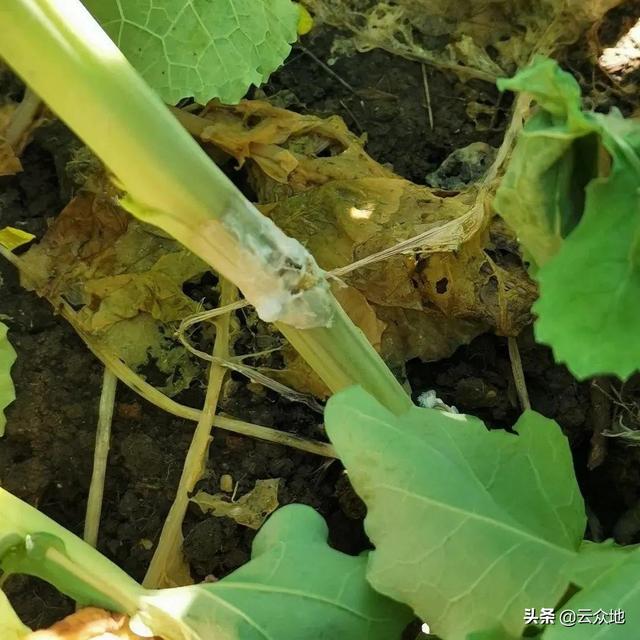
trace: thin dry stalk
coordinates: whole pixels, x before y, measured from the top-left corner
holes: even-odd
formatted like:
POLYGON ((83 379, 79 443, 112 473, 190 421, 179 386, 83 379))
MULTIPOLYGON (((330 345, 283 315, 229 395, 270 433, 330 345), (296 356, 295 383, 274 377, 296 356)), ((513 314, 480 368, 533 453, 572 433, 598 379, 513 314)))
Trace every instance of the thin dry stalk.
POLYGON ((421 63, 421 68, 423 83, 429 126, 432 132, 434 129, 434 119, 431 98, 430 90, 428 80, 428 76, 426 66, 424 63, 421 63))
POLYGON ((510 336, 508 339, 508 347, 511 364, 512 372, 517 393, 520 401, 521 407, 523 411, 530 410, 531 406, 527 388, 519 350, 517 343, 516 338, 510 336))
POLYGON ((99 417, 97 426, 92 475, 87 505, 84 529, 84 540, 93 547, 97 546, 98 536, 102 507, 105 481, 111 434, 111 427, 114 408, 117 384, 117 377, 105 366, 103 378, 103 383, 99 407, 99 417))
MULTIPOLYGON (((157 546, 142 585, 147 588, 158 588, 174 586, 167 573, 167 567, 171 565, 174 554, 182 554, 182 524, 190 500, 189 496, 204 473, 209 447, 212 439, 211 430, 226 369, 214 361, 211 366, 203 410, 194 433, 186 458, 175 498, 163 527, 157 546)), ((224 359, 229 357, 229 343, 230 313, 220 317, 217 323, 216 337, 213 349, 214 356, 224 359)), ((223 305, 231 304, 238 295, 237 288, 225 279, 221 279, 221 301, 223 305)))

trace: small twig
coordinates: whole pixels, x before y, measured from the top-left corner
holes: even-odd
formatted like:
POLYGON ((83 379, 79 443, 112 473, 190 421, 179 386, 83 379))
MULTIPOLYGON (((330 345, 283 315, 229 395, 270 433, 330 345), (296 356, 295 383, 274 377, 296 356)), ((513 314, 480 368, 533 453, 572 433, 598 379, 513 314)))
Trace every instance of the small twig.
POLYGON ((198 313, 188 316, 181 321, 178 331, 178 333, 183 333, 191 326, 205 321, 214 319, 225 315, 230 312, 244 308, 250 305, 247 300, 239 300, 229 304, 220 306, 213 309, 198 312, 198 313))
MULTIPOLYGON (((196 427, 185 461, 175 498, 165 521, 157 546, 142 585, 147 588, 157 588, 175 586, 168 578, 165 571, 175 553, 181 554, 182 538, 182 525, 189 502, 189 496, 204 473, 209 446, 212 438, 211 431, 226 370, 227 369, 213 361, 210 369, 204 406, 196 427)), ((213 349, 214 356, 224 359, 229 356, 230 312, 218 320, 216 337, 213 349)), ((225 279, 221 279, 221 301, 223 306, 233 302, 233 298, 237 296, 237 288, 225 279)))
POLYGON ((502 110, 501 105, 506 95, 502 92, 500 92, 495 103, 493 113, 491 117, 489 124, 489 131, 496 131, 496 126, 498 115, 502 110))
POLYGON ((198 358, 223 366, 243 375, 253 382, 256 382, 272 390, 291 401, 305 404, 313 410, 322 413, 324 409, 313 397, 295 390, 265 375, 255 368, 241 363, 242 358, 251 357, 258 354, 246 354, 239 358, 232 357, 222 358, 208 354, 194 347, 186 336, 186 331, 193 325, 218 318, 226 313, 247 307, 249 303, 245 300, 239 300, 229 304, 209 310, 199 312, 183 318, 175 334, 178 339, 187 350, 198 358))
POLYGON ((84 540, 92 546, 96 548, 101 515, 108 455, 110 446, 111 428, 117 384, 117 378, 109 369, 104 368, 103 383, 99 406, 99 417, 97 426, 92 475, 87 504, 84 529, 84 540))
MULTIPOLYGON (((192 421, 198 422, 202 414, 201 410, 181 404, 173 400, 151 385, 133 371, 115 355, 106 349, 95 340, 83 332, 73 321, 73 311, 69 314, 68 310, 63 308, 62 314, 72 325, 78 334, 95 356, 111 369, 120 380, 144 399, 170 414, 192 421)), ((243 421, 223 415, 216 415, 213 420, 213 426, 234 433, 293 448, 310 453, 333 458, 338 457, 331 444, 305 438, 288 432, 243 421)))
POLYGON ((357 117, 349 107, 344 100, 340 100, 339 103, 351 117, 358 129, 361 135, 365 130, 357 117))
POLYGON ((466 213, 439 226, 433 227, 424 232, 344 266, 333 269, 326 273, 330 276, 339 278, 354 271, 378 262, 387 260, 396 255, 418 252, 424 254, 447 252, 457 250, 461 244, 474 235, 482 226, 485 218, 478 212, 478 207, 484 207, 484 203, 479 196, 477 201, 466 213))
POLYGON ((315 54, 299 43, 295 46, 308 56, 326 72, 348 90, 355 95, 358 95, 355 89, 340 76, 324 62, 319 58, 315 54))
POLYGON ((428 76, 426 66, 424 63, 421 63, 421 68, 423 83, 429 125, 431 130, 434 131, 434 119, 431 101, 431 97, 428 80, 428 76))
POLYGON ((523 411, 531 409, 531 406, 523 370, 520 354, 517 343, 516 338, 509 336, 508 339, 508 347, 511 364, 512 372, 517 393, 520 401, 521 407, 523 411))
POLYGON ((532 99, 529 93, 522 93, 517 96, 512 109, 512 115, 511 120, 504 134, 502 143, 499 148, 494 161, 486 173, 481 184, 486 188, 493 189, 493 184, 505 169, 507 163, 520 133, 522 130, 532 104, 532 99))

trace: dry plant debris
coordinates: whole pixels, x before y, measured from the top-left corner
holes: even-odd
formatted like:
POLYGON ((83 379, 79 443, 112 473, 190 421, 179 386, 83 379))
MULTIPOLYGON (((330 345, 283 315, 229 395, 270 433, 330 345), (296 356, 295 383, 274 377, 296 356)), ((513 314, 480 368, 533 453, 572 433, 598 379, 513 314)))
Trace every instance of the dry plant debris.
MULTIPOLYGON (((517 67, 526 66, 533 53, 548 54, 560 47, 574 42, 588 26, 601 19, 608 10, 620 4, 623 0, 473 0, 454 4, 448 0, 397 0, 393 2, 362 0, 303 0, 318 21, 350 31, 356 50, 363 52, 376 48, 385 49, 391 53, 458 73, 462 79, 475 78, 493 82, 499 77, 513 73, 517 67)), ((348 49, 352 42, 343 41, 342 45, 348 49)))
MULTIPOLYGON (((448 191, 413 184, 371 158, 363 149, 364 141, 349 131, 340 117, 321 118, 299 114, 259 101, 245 101, 234 107, 211 102, 200 116, 186 113, 178 116, 198 138, 245 169, 263 212, 310 250, 322 268, 335 274, 333 289, 346 311, 393 367, 402 367, 409 358, 433 360, 448 356, 460 345, 487 331, 513 337, 530 321, 529 308, 537 293, 520 260, 515 239, 503 223, 491 214, 487 193, 473 185, 462 191, 448 191), (370 259, 379 253, 384 259, 370 259)), ((42 240, 23 257, 23 284, 54 302, 61 297, 78 310, 79 328, 100 341, 135 371, 152 364, 166 377, 159 389, 172 396, 202 376, 203 369, 174 339, 178 322, 199 310, 199 305, 182 291, 184 283, 201 277, 208 266, 156 229, 134 220, 117 205, 117 193, 104 177, 95 175, 54 221, 42 240)), ((293 388, 324 398, 327 390, 288 345, 283 350, 286 368, 268 373, 293 388)))
MULTIPOLYGON (((288 234, 306 244, 324 270, 336 272, 348 287, 341 300, 347 311, 395 367, 414 357, 435 360, 450 355, 457 347, 489 329, 503 335, 516 335, 530 320, 529 309, 536 292, 520 261, 515 240, 502 221, 493 217, 481 188, 473 186, 464 191, 444 191, 413 184, 371 159, 363 149, 363 141, 350 132, 339 117, 321 118, 296 114, 261 101, 246 101, 234 107, 210 103, 192 130, 204 141, 229 154, 246 170, 262 209, 288 234), (421 234, 427 236, 415 249, 395 252, 382 261, 368 263, 367 257, 382 252, 421 234), (361 266, 351 272, 349 266, 357 261, 361 266)), ((288 384, 321 393, 291 349, 284 350, 290 375, 284 375, 288 384)), ((340 284, 334 288, 340 297, 340 284)))
POLYGON ((164 385, 158 385, 166 394, 172 395, 187 387, 199 372, 198 366, 173 337, 173 329, 182 318, 198 310, 198 304, 182 292, 183 283, 207 271, 205 263, 156 229, 135 220, 117 206, 111 189, 104 183, 104 190, 100 193, 83 192, 76 196, 54 221, 40 243, 31 248, 24 257, 23 285, 54 302, 61 297, 79 311, 77 316, 80 328, 86 333, 95 337, 134 370, 151 363, 166 377, 164 385))
POLYGON ((6 131, 17 105, 13 104, 7 104, 0 107, 0 176, 14 175, 22 170, 22 165, 17 152, 7 139, 6 135, 6 131))
MULTIPOLYGON (((57 623, 48 629, 36 631, 26 636, 25 640, 142 640, 142 637, 129 630, 129 620, 126 616, 91 607, 82 609, 57 623)), ((154 638, 148 638, 145 640, 154 640, 154 638)))
POLYGON ((253 489, 236 500, 222 493, 212 495, 201 490, 190 500, 201 508, 203 512, 219 517, 225 516, 231 518, 239 524, 257 530, 263 525, 269 515, 279 507, 278 490, 280 479, 257 480, 253 489))

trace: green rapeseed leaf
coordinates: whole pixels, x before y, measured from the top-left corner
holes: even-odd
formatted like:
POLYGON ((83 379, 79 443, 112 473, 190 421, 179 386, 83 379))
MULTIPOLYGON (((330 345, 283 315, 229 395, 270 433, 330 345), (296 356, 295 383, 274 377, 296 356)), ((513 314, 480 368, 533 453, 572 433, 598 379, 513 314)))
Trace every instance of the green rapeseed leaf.
POLYGON ((537 339, 551 346, 557 360, 566 364, 576 376, 583 378, 599 374, 614 374, 626 378, 640 367, 640 335, 636 329, 640 324, 640 179, 640 123, 624 119, 615 111, 607 115, 580 111, 578 83, 551 60, 540 60, 510 80, 501 82, 500 87, 529 93, 538 103, 538 111, 527 123, 518 141, 506 174, 495 199, 495 208, 516 231, 525 253, 531 257, 540 289, 540 298, 533 308, 538 318, 535 327, 537 339))
POLYGON ((376 590, 411 606, 436 634, 448 640, 464 640, 470 633, 500 630, 502 638, 518 637, 523 628, 523 610, 528 607, 549 607, 557 602, 569 584, 571 565, 582 539, 585 523, 583 503, 576 482, 568 443, 556 423, 533 412, 526 412, 514 427, 518 434, 488 430, 481 421, 470 416, 445 413, 434 409, 413 408, 398 418, 359 388, 352 388, 335 395, 328 403, 325 417, 327 430, 356 490, 367 506, 366 530, 376 549, 370 555, 367 577, 376 590))
POLYGON ((592 137, 582 138, 591 131, 592 126, 580 109, 580 89, 575 79, 560 69, 554 61, 545 59, 519 73, 515 78, 499 81, 499 88, 535 94, 540 108, 529 120, 519 139, 494 203, 497 210, 517 232, 520 241, 535 265, 541 266, 558 252, 565 236, 575 227, 581 216, 585 196, 581 193, 588 182, 595 174, 594 164, 597 148, 592 137))
POLYGON ((7 326, 0 322, 0 436, 4 435, 6 420, 4 413, 5 408, 15 399, 15 395, 13 383, 11 377, 11 368, 16 358, 16 354, 7 337, 7 326))
POLYGON ((569 627, 557 623, 549 627, 541 637, 545 640, 636 640, 640 624, 640 550, 637 545, 630 547, 620 547, 609 542, 598 544, 586 542, 579 555, 574 580, 582 589, 565 604, 556 614, 559 620, 566 609, 572 612, 587 612, 589 623, 585 620, 580 624, 569 627))
POLYGON ((616 544, 612 539, 600 543, 584 540, 574 562, 571 577, 572 583, 582 589, 589 588, 606 573, 628 560, 630 555, 640 550, 640 545, 631 545, 623 546, 616 544))
POLYGON ((290 0, 135 0, 82 0, 87 7, 132 64, 166 102, 175 103, 182 98, 193 97, 202 104, 215 97, 226 103, 237 103, 252 84, 257 86, 266 80, 282 63, 290 51, 290 46, 297 38, 297 28, 300 15, 298 7, 290 0))
MULTIPOLYGON (((320 638, 347 640, 387 640, 399 638, 412 617, 407 608, 386 598, 373 590, 365 579, 367 556, 352 557, 333 550, 327 544, 328 529, 322 517, 308 506, 290 505, 277 511, 262 528, 254 541, 251 561, 219 582, 158 591, 146 599, 152 617, 154 609, 169 615, 191 630, 194 639, 206 640, 215 636, 221 640, 262 640, 269 638, 280 640, 316 640, 320 638)), ((162 629, 153 628, 162 635, 162 629)))

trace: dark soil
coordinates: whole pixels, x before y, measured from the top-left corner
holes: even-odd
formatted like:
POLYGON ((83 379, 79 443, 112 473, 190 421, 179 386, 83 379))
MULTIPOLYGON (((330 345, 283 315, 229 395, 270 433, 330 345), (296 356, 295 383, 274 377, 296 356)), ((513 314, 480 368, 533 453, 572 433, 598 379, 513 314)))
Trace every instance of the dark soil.
MULTIPOLYGON (((8 411, 7 435, 0 445, 0 484, 75 532, 81 534, 90 476, 102 368, 65 321, 54 315, 48 303, 23 290, 12 267, 0 261, 2 284, 0 311, 10 328, 10 338, 19 356, 13 372, 18 398, 8 411)), ((429 69, 430 91, 433 103, 434 129, 428 124, 421 65, 377 51, 338 60, 331 68, 350 88, 340 83, 304 51, 296 48, 288 61, 263 90, 292 108, 324 115, 341 114, 354 131, 367 134, 369 153, 408 178, 421 183, 453 150, 477 141, 499 144, 507 115, 496 90, 488 85, 461 84, 451 75, 429 69), (482 128, 467 115, 466 104, 471 99, 497 107, 496 116, 482 128)), ((171 502, 194 425, 158 410, 121 385, 117 397, 99 548, 134 577, 141 580, 171 502)), ((519 341, 532 407, 559 422, 570 439, 582 487, 599 536, 610 536, 620 515, 639 500, 640 479, 637 450, 611 440, 603 465, 588 472, 592 413, 589 384, 578 382, 526 333, 519 341)), ((279 503, 304 502, 319 510, 329 521, 332 545, 355 554, 369 545, 362 527, 363 505, 353 493, 337 461, 329 465, 315 456, 221 432, 216 434, 202 487, 216 493, 221 474, 231 474, 243 494, 260 478, 281 477, 279 503)), ((520 414, 505 339, 486 334, 439 363, 409 362, 408 373, 415 394, 433 388, 445 402, 484 418, 492 427, 510 427, 520 414)), ((41 236, 48 221, 65 203, 67 184, 59 178, 60 158, 51 152, 71 139, 58 124, 40 132, 23 157, 25 171, 14 177, 0 179, 0 228, 12 224, 41 236)), ((184 528, 184 551, 196 580, 224 576, 247 560, 254 532, 229 519, 204 516, 194 507, 189 511, 184 528)), ((238 418, 316 438, 322 438, 321 418, 310 410, 267 394, 255 395, 241 383, 233 382, 237 389, 223 409, 238 418)), ((49 624, 74 608, 71 602, 40 581, 20 577, 10 579, 7 590, 21 617, 35 627, 49 624)), ((333 32, 321 31, 303 43, 320 60, 328 60, 333 32)), ((202 405, 203 389, 194 387, 180 400, 195 407, 202 405)))
POLYGON ((399 174, 417 183, 424 183, 426 175, 438 168, 448 155, 457 149, 479 141, 499 147, 510 107, 494 86, 480 82, 461 83, 455 76, 433 69, 428 70, 428 82, 434 126, 430 126, 421 65, 379 50, 337 59, 328 72, 316 59, 324 62, 331 59, 331 45, 336 35, 336 30, 319 30, 310 41, 304 40, 304 50, 295 48, 285 66, 275 74, 262 90, 269 97, 275 96, 295 111, 302 109, 323 116, 339 114, 356 134, 366 134, 368 153, 379 162, 389 164, 399 174), (477 123, 467 114, 467 106, 472 100, 495 109, 495 116, 477 123))

